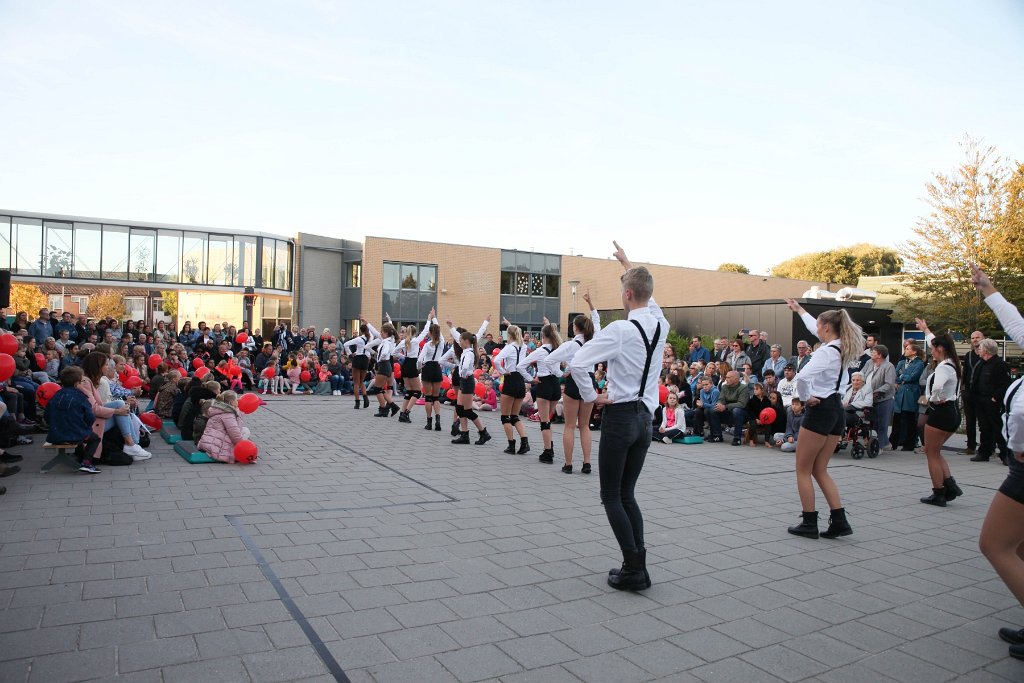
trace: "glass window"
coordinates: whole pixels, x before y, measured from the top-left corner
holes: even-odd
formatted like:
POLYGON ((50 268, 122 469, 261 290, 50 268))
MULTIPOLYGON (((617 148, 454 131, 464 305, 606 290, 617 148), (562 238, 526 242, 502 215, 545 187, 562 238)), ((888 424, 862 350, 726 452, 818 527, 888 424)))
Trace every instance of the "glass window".
POLYGON ((418 309, 419 297, 418 292, 414 291, 402 290, 399 295, 399 318, 403 320, 416 320, 418 317, 418 309))
POLYGON ((0 216, 0 268, 7 269, 10 267, 11 242, 10 228, 11 220, 9 216, 0 216))
POLYGON ((561 257, 558 255, 546 255, 546 263, 547 267, 546 271, 548 274, 559 275, 560 273, 560 265, 561 257))
POLYGON ((402 265, 401 268, 401 289, 418 289, 418 270, 416 266, 402 265))
POLYGON ((42 221, 38 219, 20 218, 13 218, 12 227, 14 242, 14 254, 12 259, 14 268, 14 274, 25 275, 40 275, 43 237, 42 230, 42 221))
POLYGON ((522 272, 529 272, 530 268, 530 254, 521 252, 516 252, 516 270, 522 272))
POLYGON ((515 276, 516 281, 515 286, 515 294, 520 295, 529 295, 530 291, 530 275, 523 273, 517 273, 515 276))
POLYGON ((502 250, 501 253, 501 269, 504 271, 514 271, 516 268, 516 255, 514 251, 502 250))
POLYGON ((74 253, 73 272, 75 277, 97 279, 101 279, 102 232, 100 225, 83 223, 76 223, 74 227, 74 253))
POLYGON ((514 294, 513 289, 515 277, 514 273, 506 271, 501 271, 500 289, 500 293, 507 295, 514 294))
POLYGON ((43 274, 52 277, 70 277, 72 273, 73 235, 72 224, 52 221, 44 221, 45 241, 43 256, 43 274))
POLYGON ((186 232, 183 236, 181 268, 181 282, 189 284, 205 284, 206 266, 206 235, 202 233, 194 233, 186 232))
POLYGON ((181 231, 159 230, 157 237, 157 253, 156 280, 162 282, 179 282, 180 278, 181 254, 182 235, 181 231))
POLYGON ((292 318, 292 302, 289 300, 282 300, 279 302, 278 315, 283 318, 292 318))
POLYGON ((388 263, 384 263, 383 268, 383 289, 396 290, 400 288, 400 268, 398 264, 388 263))
POLYGON ((560 277, 556 275, 548 275, 546 278, 546 291, 545 295, 550 298, 560 298, 560 277))
POLYGON ((232 262, 233 254, 233 242, 231 236, 208 235, 208 276, 207 283, 214 285, 233 285, 234 267, 232 262))
POLYGON ((436 267, 432 266, 419 266, 419 282, 420 290, 426 292, 432 292, 436 291, 436 267))
POLYGON ((274 240, 267 238, 262 238, 262 243, 261 286, 265 288, 274 288, 275 285, 274 280, 275 273, 274 264, 274 259, 275 253, 274 240))
POLYGON ((235 266, 235 284, 244 287, 254 287, 256 283, 256 241, 254 237, 236 236, 234 240, 234 253, 233 262, 235 266))
POLYGON ((285 241, 277 240, 276 245, 275 267, 276 273, 275 284, 277 289, 290 289, 291 263, 290 244, 285 241))
POLYGON ((398 302, 398 295, 397 291, 390 291, 384 290, 382 296, 382 313, 390 314, 393 317, 399 317, 398 302))
POLYGON ((129 248, 128 227, 103 225, 102 255, 102 269, 104 279, 115 279, 122 280, 127 279, 129 248))
POLYGON ((544 254, 531 254, 531 264, 530 271, 534 273, 544 273, 546 263, 544 254))
POLYGON ((346 287, 355 288, 361 287, 361 263, 347 263, 346 287))
POLYGON ((151 281, 155 279, 155 248, 156 230, 132 228, 130 232, 130 266, 131 271, 130 280, 151 281))
POLYGON ((541 275, 530 275, 531 282, 530 295, 542 297, 545 295, 545 276, 541 275))

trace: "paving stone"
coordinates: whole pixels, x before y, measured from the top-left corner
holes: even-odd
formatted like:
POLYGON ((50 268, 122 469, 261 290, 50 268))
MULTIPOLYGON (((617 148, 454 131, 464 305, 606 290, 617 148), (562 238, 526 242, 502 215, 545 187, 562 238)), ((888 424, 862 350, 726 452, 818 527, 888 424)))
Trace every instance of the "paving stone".
POLYGON ((442 654, 436 657, 440 663, 460 681, 464 683, 484 680, 516 672, 522 667, 492 644, 485 644, 442 654))
POLYGON ((499 647, 526 669, 533 669, 561 663, 577 659, 579 655, 560 641, 548 635, 512 639, 497 644, 499 647))
POLYGON ((307 646, 242 656, 243 661, 250 676, 255 683, 275 683, 297 680, 327 673, 326 668, 311 646, 307 646))
POLYGON ((660 640, 626 648, 620 651, 621 655, 654 676, 662 677, 688 670, 703 665, 705 661, 666 640, 660 640))
POLYGON ((198 658, 198 651, 195 640, 191 635, 172 638, 165 638, 155 641, 132 643, 118 648, 119 672, 129 672, 162 667, 193 661, 198 658))
POLYGON ((593 683, 624 683, 649 680, 650 674, 617 653, 606 653, 569 662, 562 666, 581 679, 593 683))
POLYGON ((247 683, 251 680, 241 659, 236 657, 226 657, 198 662, 167 667, 162 670, 163 678, 166 683, 194 683, 198 681, 215 681, 219 683, 247 683))
POLYGON ((803 655, 791 649, 780 646, 769 646, 741 655, 741 659, 786 681, 794 682, 815 676, 827 670, 829 666, 803 655))
POLYGON ((391 651, 396 658, 401 660, 419 658, 447 651, 459 649, 459 645, 445 632, 435 625, 429 625, 415 628, 409 628, 380 635, 380 639, 391 651))
POLYGON ((163 614, 155 616, 156 635, 161 638, 221 630, 225 627, 224 619, 217 608, 206 608, 171 614, 163 614))
POLYGON ((113 677, 116 671, 117 654, 114 647, 104 647, 81 652, 68 652, 38 657, 33 663, 29 681, 43 683, 61 683, 113 677))
POLYGON ((329 616, 328 620, 342 638, 350 638, 383 633, 402 629, 403 625, 388 612, 381 608, 375 608, 329 616))
POLYGON ((407 661, 395 662, 373 666, 365 670, 377 683, 407 683, 411 681, 426 683, 454 683, 458 680, 434 659, 429 657, 423 657, 407 661))
POLYGON ((439 624, 440 628, 453 638, 461 647, 470 647, 513 638, 517 635, 510 629, 491 616, 480 616, 439 624))

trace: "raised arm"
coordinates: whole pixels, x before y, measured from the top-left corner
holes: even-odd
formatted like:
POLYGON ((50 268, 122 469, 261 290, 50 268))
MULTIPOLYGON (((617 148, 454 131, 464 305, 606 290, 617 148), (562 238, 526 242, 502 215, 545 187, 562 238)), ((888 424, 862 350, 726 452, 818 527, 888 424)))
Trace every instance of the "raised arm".
POLYGON ((600 315, 593 303, 588 289, 584 293, 583 297, 590 309, 590 315, 593 325, 595 334, 601 330, 600 315))
POLYGON ((1016 306, 1006 300, 1004 296, 996 290, 989 277, 974 264, 970 264, 972 272, 972 281, 976 287, 985 297, 985 302, 995 314, 1007 335, 1011 337, 1018 346, 1024 346, 1024 320, 1016 306))
POLYGON ((817 322, 815 318, 808 313, 806 311, 795 299, 786 299, 785 301, 788 307, 801 318, 809 332, 816 338, 818 338, 817 331, 817 322))

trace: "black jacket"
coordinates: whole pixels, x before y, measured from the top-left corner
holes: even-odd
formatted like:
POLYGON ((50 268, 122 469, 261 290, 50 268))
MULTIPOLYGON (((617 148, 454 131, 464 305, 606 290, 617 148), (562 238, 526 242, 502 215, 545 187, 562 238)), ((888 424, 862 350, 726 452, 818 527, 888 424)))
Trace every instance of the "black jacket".
POLYGON ((971 383, 971 392, 974 399, 980 401, 1001 400, 1011 382, 1009 367, 1000 357, 994 356, 986 360, 982 360, 975 367, 971 383))

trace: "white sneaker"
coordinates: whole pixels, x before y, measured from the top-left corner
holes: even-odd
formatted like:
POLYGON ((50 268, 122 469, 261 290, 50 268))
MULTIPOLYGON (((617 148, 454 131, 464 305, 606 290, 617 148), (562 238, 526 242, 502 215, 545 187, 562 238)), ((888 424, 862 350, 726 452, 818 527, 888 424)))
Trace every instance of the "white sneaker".
POLYGON ((133 460, 143 460, 151 458, 152 454, 137 444, 123 447, 123 452, 128 455, 132 456, 133 460))
POLYGON ((668 437, 663 437, 662 440, 663 443, 668 444, 672 443, 672 439, 668 437))

